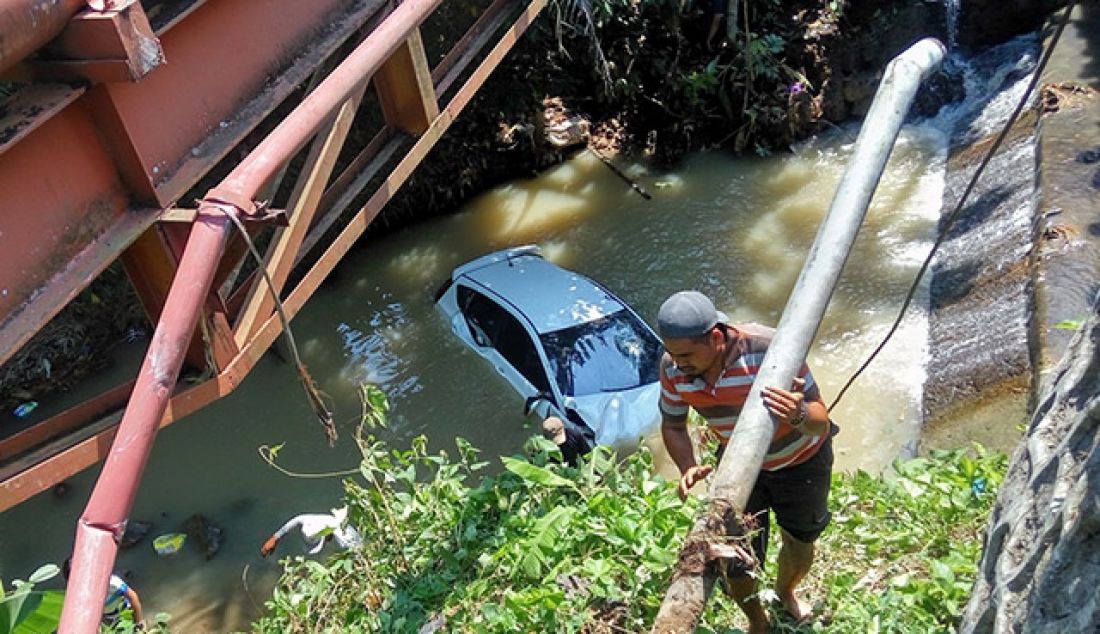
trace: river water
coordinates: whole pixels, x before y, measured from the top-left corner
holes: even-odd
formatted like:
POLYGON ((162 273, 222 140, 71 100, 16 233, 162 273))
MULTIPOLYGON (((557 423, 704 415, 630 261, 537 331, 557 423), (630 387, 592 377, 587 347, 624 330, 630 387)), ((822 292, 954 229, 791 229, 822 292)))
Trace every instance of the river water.
MULTIPOLYGON (((278 563, 258 557, 259 544, 283 522, 297 512, 326 510, 340 502, 339 478, 289 477, 267 466, 257 451, 262 446, 282 445, 278 458, 282 467, 299 472, 332 472, 358 465, 352 432, 359 418, 358 389, 364 381, 382 386, 392 401, 391 427, 380 435, 399 447, 425 433, 432 448, 453 449, 455 436, 463 436, 490 456, 517 452, 533 428, 522 416, 522 403, 495 372, 456 341, 431 303, 431 294, 454 266, 495 249, 535 242, 552 261, 601 281, 651 320, 663 298, 677 290, 693 287, 709 294, 735 320, 775 325, 844 168, 856 130, 852 128, 806 144, 789 156, 739 159, 720 152, 695 154, 672 172, 653 172, 637 164, 625 168, 654 198, 645 201, 591 154, 584 153, 535 179, 509 183, 480 196, 460 212, 405 229, 352 253, 292 324, 305 361, 320 386, 333 400, 342 437, 330 449, 290 366, 269 353, 235 393, 160 433, 131 517, 156 523, 150 536, 175 531, 196 512, 226 528, 225 546, 208 562, 189 544, 174 557, 157 557, 147 540, 119 554, 117 570, 129 573, 150 614, 169 611, 179 632, 245 630, 279 574, 278 563)), ((947 138, 930 125, 904 129, 808 360, 828 401, 885 334, 933 238, 943 190, 947 138)), ((926 294, 921 295, 893 340, 833 412, 843 432, 836 438, 838 468, 878 471, 915 445, 921 420, 921 393, 927 349, 926 294)), ((43 494, 0 516, 0 577, 25 577, 40 563, 62 560, 70 550, 75 523, 99 472, 92 469, 72 479, 66 497, 43 494)), ((293 538, 280 545, 279 555, 296 553, 293 538)), ((659 454, 660 440, 649 440, 659 454)))

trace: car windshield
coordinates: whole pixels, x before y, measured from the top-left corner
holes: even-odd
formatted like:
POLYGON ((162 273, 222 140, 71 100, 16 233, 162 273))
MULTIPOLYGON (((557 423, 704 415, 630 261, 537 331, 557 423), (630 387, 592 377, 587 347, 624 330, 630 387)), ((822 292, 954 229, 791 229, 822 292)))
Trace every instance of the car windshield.
POLYGON ((626 390, 657 381, 661 346, 659 340, 626 309, 587 323, 540 335, 549 363, 550 375, 555 379, 564 395, 577 397, 595 393, 626 390))

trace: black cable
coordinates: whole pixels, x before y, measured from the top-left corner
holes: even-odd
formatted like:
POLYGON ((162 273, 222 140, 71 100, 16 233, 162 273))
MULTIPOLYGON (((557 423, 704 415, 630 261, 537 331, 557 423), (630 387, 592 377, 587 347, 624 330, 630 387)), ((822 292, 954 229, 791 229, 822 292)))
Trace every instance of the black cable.
POLYGON ((922 278, 926 272, 935 254, 946 238, 978 180, 993 156, 1004 140, 1022 111, 1040 79, 1043 71, 1051 56, 1076 4, 1076 0, 1070 0, 1047 48, 1043 53, 1030 82, 1016 107, 975 172, 955 207, 944 222, 937 238, 919 270, 908 292, 901 308, 889 331, 880 343, 865 361, 850 377, 828 408, 830 413, 854 382, 878 355, 897 330, 914 296, 922 278))

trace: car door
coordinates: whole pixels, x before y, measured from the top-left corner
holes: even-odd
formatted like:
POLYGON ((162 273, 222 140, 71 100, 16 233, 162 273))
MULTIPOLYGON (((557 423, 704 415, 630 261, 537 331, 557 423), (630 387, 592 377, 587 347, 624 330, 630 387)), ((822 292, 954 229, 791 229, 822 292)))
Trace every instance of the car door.
POLYGON ((456 287, 456 300, 471 337, 476 345, 475 350, 489 362, 499 374, 509 382, 522 398, 527 399, 550 394, 551 399, 540 402, 533 402, 535 410, 544 416, 548 414, 550 405, 557 399, 548 380, 544 361, 536 344, 533 331, 524 319, 509 310, 487 294, 461 283, 456 287))

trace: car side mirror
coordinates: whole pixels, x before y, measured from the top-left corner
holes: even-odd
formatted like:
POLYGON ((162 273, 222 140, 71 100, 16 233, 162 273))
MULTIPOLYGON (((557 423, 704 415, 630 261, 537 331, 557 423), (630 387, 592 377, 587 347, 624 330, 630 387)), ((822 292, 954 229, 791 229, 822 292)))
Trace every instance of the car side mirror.
POLYGON ((540 401, 551 401, 550 395, 544 392, 542 392, 525 399, 524 408, 524 416, 528 416, 533 410, 535 405, 540 401))

